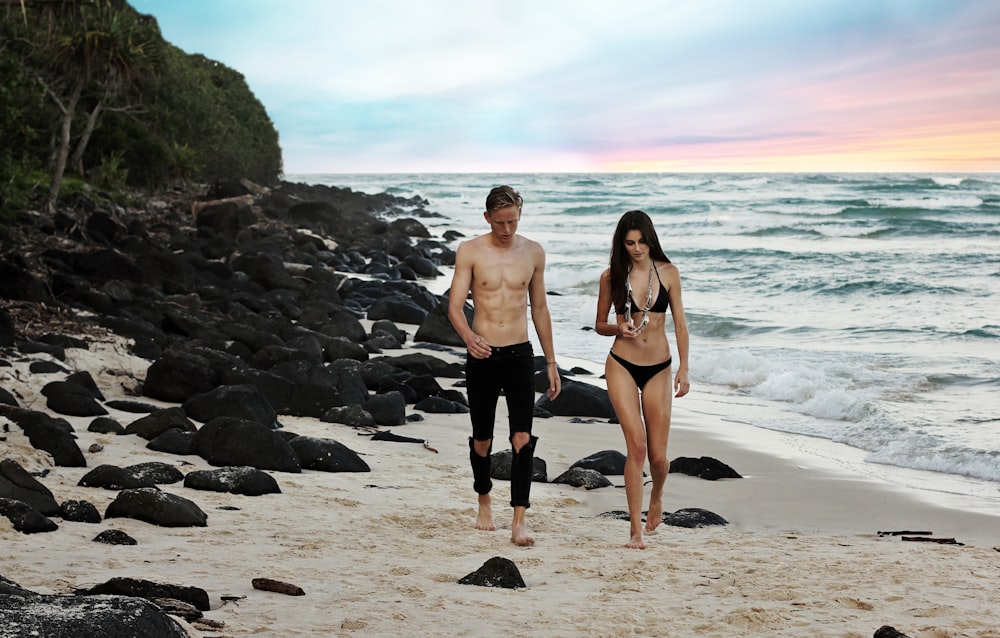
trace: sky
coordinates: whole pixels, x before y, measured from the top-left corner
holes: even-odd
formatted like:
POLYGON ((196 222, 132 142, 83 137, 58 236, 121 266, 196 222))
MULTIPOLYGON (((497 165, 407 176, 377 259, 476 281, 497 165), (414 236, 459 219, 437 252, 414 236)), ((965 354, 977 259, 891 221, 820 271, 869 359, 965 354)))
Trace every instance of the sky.
POLYGON ((129 0, 138 11, 155 16, 165 39, 188 53, 201 53, 241 72, 278 129, 286 173, 625 172, 1000 172, 1000 0, 987 0, 129 0))

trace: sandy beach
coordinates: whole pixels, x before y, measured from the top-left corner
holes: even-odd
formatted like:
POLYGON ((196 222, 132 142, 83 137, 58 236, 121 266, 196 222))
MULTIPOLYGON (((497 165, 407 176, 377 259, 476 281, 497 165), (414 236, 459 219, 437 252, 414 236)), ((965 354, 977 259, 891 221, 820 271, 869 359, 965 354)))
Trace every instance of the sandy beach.
MULTIPOLYGON (((698 400, 696 387, 690 398, 677 401, 668 456, 715 456, 746 477, 713 482, 673 473, 667 481, 665 510, 700 507, 727 518, 729 526, 694 529, 661 527, 642 551, 624 549, 629 523, 596 515, 626 508, 622 477, 610 477, 617 487, 591 491, 554 484, 534 483, 528 522, 537 544, 523 549, 509 543, 509 484, 499 480, 493 493, 497 532, 477 531, 467 443, 468 415, 424 414, 424 420, 391 429, 397 434, 426 440, 428 445, 375 441, 358 429, 307 418, 279 417, 286 430, 336 440, 363 455, 371 473, 273 473, 283 493, 254 497, 189 490, 177 484, 160 487, 195 501, 209 516, 205 528, 165 528, 118 517, 95 524, 62 522, 56 532, 22 535, 0 517, 0 574, 39 593, 66 593, 122 575, 207 590, 213 607, 205 616, 225 624, 219 629, 186 624, 192 636, 464 636, 497 633, 516 636, 868 636, 886 624, 913 638, 1000 635, 1000 514, 934 499, 846 472, 842 448, 832 449, 828 462, 807 462, 787 437, 726 421, 728 406, 698 400), (515 590, 460 585, 457 581, 497 555, 515 562, 528 587, 515 590), (262 576, 301 586, 304 597, 254 590, 251 580, 262 576), (906 542, 878 531, 922 530, 963 544, 906 542), (91 542, 100 530, 121 529, 139 541, 137 546, 112 546, 91 542)), ((50 470, 42 480, 59 501, 85 498, 103 512, 115 493, 76 485, 82 475, 99 464, 128 465, 152 460, 176 464, 183 472, 210 467, 200 457, 178 457, 146 450, 143 438, 88 433, 89 418, 71 418, 89 468, 54 467, 47 454, 32 449, 16 425, 6 434, 5 453, 31 471, 50 470), (104 445, 100 452, 86 452, 94 442, 104 445)), ((581 458, 603 449, 625 450, 616 424, 575 422, 557 417, 534 422, 550 480, 581 458)), ((107 399, 124 399, 149 365, 110 339, 85 350, 68 349, 70 367, 91 372, 107 399)), ((22 406, 45 409, 38 381, 22 361, 1 370, 5 387, 21 395, 22 406)), ((124 425, 141 415, 112 411, 124 425)))

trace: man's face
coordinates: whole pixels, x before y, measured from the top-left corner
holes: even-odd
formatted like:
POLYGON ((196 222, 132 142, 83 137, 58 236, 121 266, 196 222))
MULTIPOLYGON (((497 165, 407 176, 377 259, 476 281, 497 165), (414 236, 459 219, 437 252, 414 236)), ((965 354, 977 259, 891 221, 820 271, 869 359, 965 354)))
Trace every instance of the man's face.
POLYGON ((485 213, 485 218, 491 227, 491 231, 495 239, 502 243, 508 243, 512 242, 517 229, 521 213, 520 209, 515 206, 509 206, 485 213))

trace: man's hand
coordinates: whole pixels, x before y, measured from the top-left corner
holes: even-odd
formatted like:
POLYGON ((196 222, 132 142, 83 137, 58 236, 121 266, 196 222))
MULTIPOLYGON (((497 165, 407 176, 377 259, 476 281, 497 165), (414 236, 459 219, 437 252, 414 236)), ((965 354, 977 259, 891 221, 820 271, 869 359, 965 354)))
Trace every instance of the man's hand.
POLYGON ((491 353, 491 348, 484 338, 471 332, 471 337, 466 342, 468 352, 473 358, 480 359, 484 359, 489 357, 491 353))

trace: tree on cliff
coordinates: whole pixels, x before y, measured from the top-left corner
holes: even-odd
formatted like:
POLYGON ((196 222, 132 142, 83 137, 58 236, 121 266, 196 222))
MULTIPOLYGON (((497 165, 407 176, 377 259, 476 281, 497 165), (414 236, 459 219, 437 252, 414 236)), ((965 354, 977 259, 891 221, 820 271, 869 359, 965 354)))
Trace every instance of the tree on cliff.
POLYGON ((113 169, 132 186, 160 186, 178 177, 201 181, 247 177, 264 184, 277 182, 282 171, 281 153, 274 125, 241 74, 203 56, 187 54, 164 41, 154 18, 136 12, 125 0, 0 0, 0 71, 5 76, 0 92, 0 191, 0 212, 35 202, 50 211, 56 206, 64 175, 99 178, 113 169), (48 188, 42 193, 40 171, 47 173, 48 188), (96 173, 87 173, 87 167, 101 167, 96 173))
POLYGON ((46 4, 47 28, 43 31, 40 25, 30 25, 24 5, 24 31, 20 40, 23 59, 59 112, 59 124, 49 190, 42 207, 49 212, 54 211, 73 141, 72 128, 86 91, 93 93, 93 104, 86 117, 83 135, 77 139, 74 159, 78 172, 83 173, 82 157, 102 110, 143 73, 152 68, 155 42, 149 33, 144 33, 136 16, 113 6, 110 0, 97 0, 92 2, 63 3, 58 5, 46 4))

